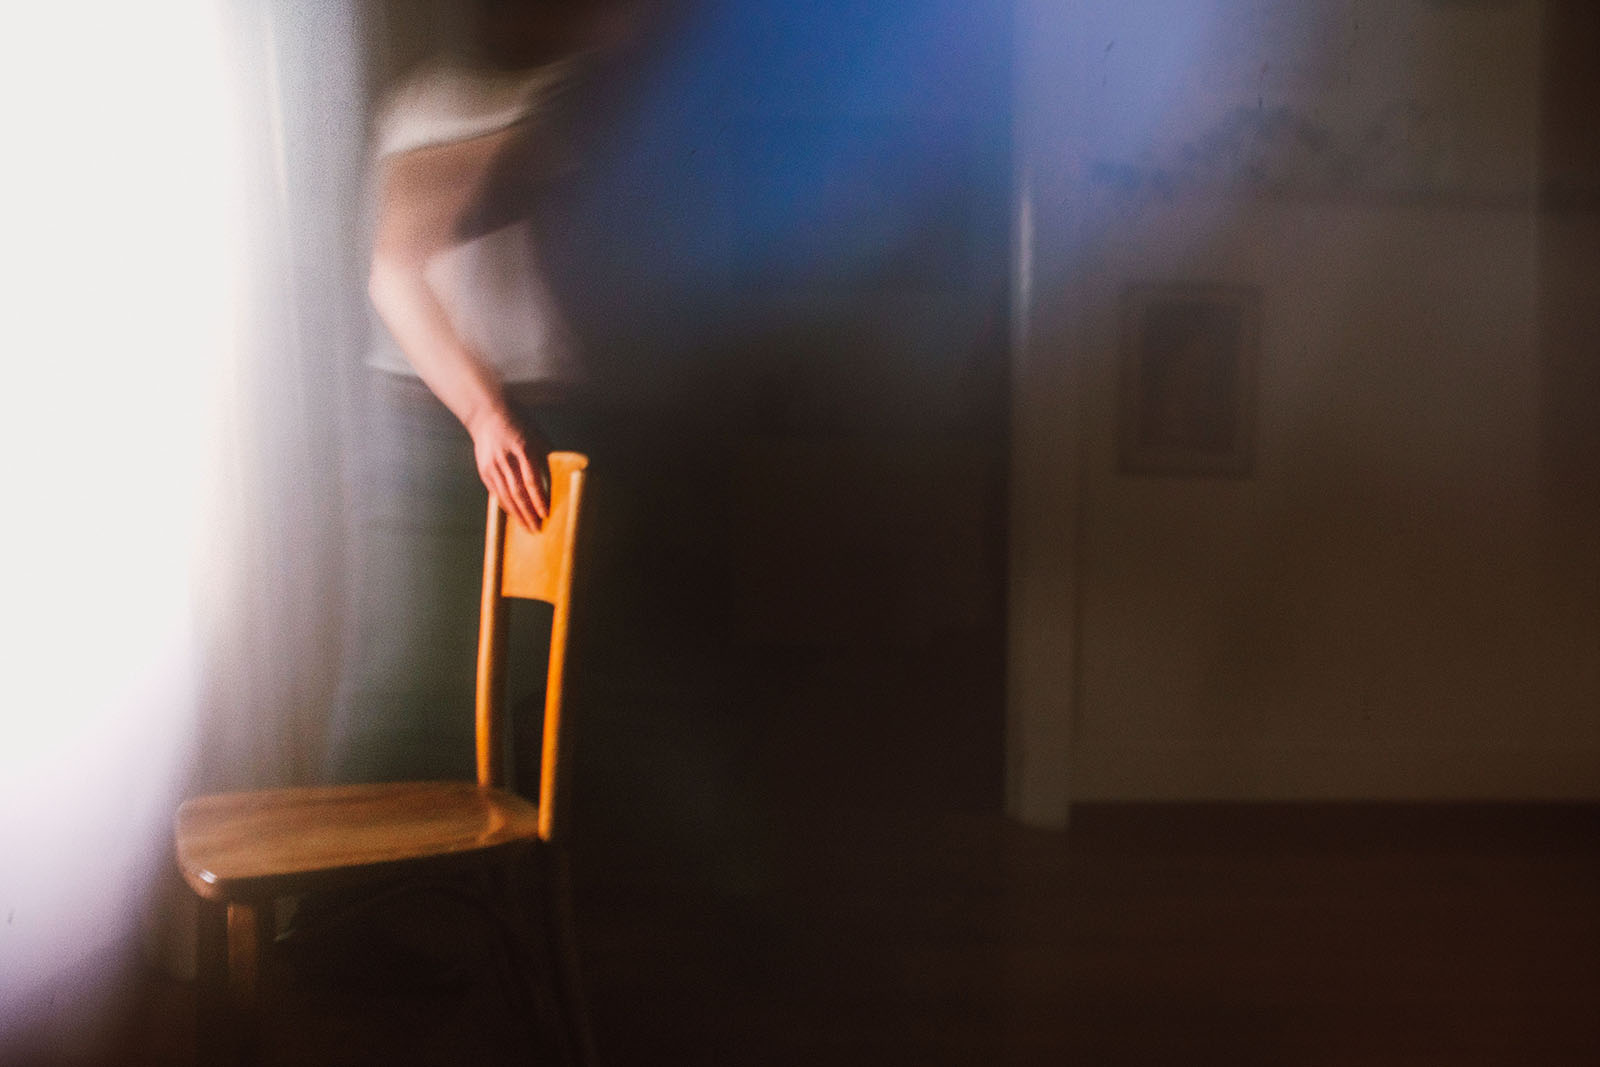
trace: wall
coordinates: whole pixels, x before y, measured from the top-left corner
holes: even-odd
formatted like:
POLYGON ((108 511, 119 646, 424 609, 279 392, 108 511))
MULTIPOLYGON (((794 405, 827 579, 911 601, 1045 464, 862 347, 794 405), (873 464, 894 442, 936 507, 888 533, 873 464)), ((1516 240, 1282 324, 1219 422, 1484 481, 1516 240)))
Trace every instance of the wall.
POLYGON ((1553 505, 1548 366, 1540 345, 1569 326, 1542 311, 1546 289, 1595 284, 1576 250, 1552 255, 1539 208, 1542 6, 1531 2, 1284 5, 1224 0, 1208 4, 1022 4, 1018 94, 1019 194, 1030 300, 1015 370, 1013 539, 1012 810, 1033 821, 1060 821, 1067 799, 1511 798, 1600 796, 1600 612, 1579 564, 1594 529, 1592 511, 1553 505), (1130 282, 1216 281, 1258 288, 1261 310, 1255 464, 1244 479, 1120 475, 1116 453, 1120 294, 1130 282))

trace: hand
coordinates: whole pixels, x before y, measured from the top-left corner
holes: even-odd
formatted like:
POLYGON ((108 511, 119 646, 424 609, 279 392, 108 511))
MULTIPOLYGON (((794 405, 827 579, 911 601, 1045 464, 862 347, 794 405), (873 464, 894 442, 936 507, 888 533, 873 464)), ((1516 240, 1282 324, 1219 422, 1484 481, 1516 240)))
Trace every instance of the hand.
POLYGON ((485 485, 507 513, 514 516, 529 530, 537 531, 549 514, 549 475, 546 443, 539 434, 525 430, 506 410, 498 409, 486 413, 467 427, 473 441, 477 469, 485 485))

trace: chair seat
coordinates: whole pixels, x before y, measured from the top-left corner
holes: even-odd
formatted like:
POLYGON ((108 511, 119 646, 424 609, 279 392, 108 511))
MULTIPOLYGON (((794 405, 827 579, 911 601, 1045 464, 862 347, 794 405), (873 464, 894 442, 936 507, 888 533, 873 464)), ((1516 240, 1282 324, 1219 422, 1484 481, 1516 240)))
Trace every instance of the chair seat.
POLYGON ((177 812, 175 837, 179 865, 187 882, 203 898, 216 901, 248 899, 310 889, 345 878, 366 877, 385 867, 484 850, 538 837, 538 807, 521 797, 468 782, 419 782, 285 789, 203 796, 186 801, 177 812))

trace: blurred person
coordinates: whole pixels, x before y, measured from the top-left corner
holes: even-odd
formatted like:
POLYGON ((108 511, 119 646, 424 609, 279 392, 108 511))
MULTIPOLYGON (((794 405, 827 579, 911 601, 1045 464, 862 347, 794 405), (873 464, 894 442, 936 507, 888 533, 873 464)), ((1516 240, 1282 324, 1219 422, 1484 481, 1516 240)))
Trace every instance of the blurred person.
MULTIPOLYGON (((380 320, 368 358, 352 491, 357 514, 354 632, 329 743, 328 775, 338 782, 472 776, 471 711, 485 488, 517 522, 536 529, 549 511, 547 452, 558 447, 590 452, 597 421, 584 355, 548 282, 536 226, 541 197, 579 170, 574 98, 600 54, 627 39, 641 6, 609 0, 482 0, 468 7, 465 47, 426 60, 388 92, 375 123, 372 187, 375 201, 369 293, 380 320)), ((527 687, 512 673, 512 702, 527 687)))

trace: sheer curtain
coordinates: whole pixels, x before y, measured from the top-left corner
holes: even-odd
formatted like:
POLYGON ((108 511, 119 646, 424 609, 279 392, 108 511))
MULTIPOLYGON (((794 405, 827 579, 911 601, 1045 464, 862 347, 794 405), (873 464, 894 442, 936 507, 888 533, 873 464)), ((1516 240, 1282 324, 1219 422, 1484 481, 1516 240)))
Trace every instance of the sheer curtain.
POLYGON ((8 504, 1 550, 0 647, 5 654, 4 739, 0 743, 0 1060, 29 1034, 59 1056, 94 1038, 93 1014, 128 982, 134 918, 171 883, 170 814, 185 791, 301 781, 314 763, 338 664, 342 601, 340 451, 345 369, 362 340, 361 288, 353 219, 365 108, 357 4, 346 0, 168 0, 160 4, 36 2, 7 14, 10 55, 0 70, 0 101, 10 152, 0 191, 8 416, 0 422, 0 483, 8 504))
POLYGON ((215 621, 208 647, 196 784, 209 790, 302 782, 314 773, 339 664, 345 512, 340 480, 351 367, 364 342, 364 275, 357 221, 365 100, 357 4, 322 0, 233 0, 229 36, 242 98, 248 275, 239 328, 238 352, 221 406, 226 415, 219 473, 221 535, 207 561, 207 603, 215 621))

